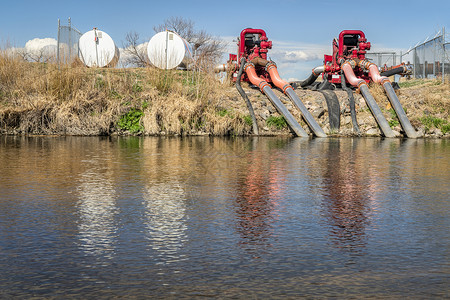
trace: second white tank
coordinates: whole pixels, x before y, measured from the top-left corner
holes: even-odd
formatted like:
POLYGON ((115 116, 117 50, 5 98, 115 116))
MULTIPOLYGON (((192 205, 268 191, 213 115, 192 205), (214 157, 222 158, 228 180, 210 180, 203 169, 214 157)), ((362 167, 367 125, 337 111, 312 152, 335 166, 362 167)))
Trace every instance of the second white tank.
POLYGON ((187 68, 193 57, 191 47, 187 41, 185 40, 176 33, 171 31, 165 31, 155 34, 150 40, 147 47, 147 54, 150 61, 154 66, 163 69, 172 69, 178 67, 187 68))
POLYGON ((107 67, 105 66, 113 67, 117 62, 119 58, 119 52, 112 39, 108 34, 95 28, 92 30, 87 32, 80 37, 79 42, 79 58, 86 66, 91 67, 107 67))

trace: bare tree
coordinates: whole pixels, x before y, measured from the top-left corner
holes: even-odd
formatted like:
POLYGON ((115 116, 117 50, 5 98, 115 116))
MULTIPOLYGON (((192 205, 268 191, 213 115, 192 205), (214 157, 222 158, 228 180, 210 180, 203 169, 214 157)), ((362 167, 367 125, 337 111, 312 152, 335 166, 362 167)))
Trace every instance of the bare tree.
POLYGON ((132 32, 127 33, 125 39, 125 43, 123 43, 123 51, 125 55, 124 63, 126 65, 138 67, 145 67, 151 64, 150 63, 147 56, 146 51, 145 43, 141 43, 139 34, 136 32, 130 31, 132 32))
POLYGON ((194 39, 196 34, 194 28, 194 22, 190 20, 186 19, 182 17, 172 17, 165 20, 164 23, 153 27, 154 31, 157 33, 163 31, 167 29, 175 32, 183 38, 190 43, 192 43, 194 39))
POLYGON ((52 57, 45 48, 43 48, 36 50, 29 50, 25 48, 22 48, 16 52, 17 55, 24 60, 30 62, 41 62, 45 63, 50 61, 52 57))
POLYGON ((199 31, 195 30, 193 21, 182 17, 172 17, 165 20, 164 23, 153 27, 154 31, 157 32, 163 31, 167 29, 175 32, 193 46, 193 49, 196 56, 197 62, 204 66, 209 64, 213 64, 220 58, 225 47, 224 42, 208 33, 204 30, 199 31))

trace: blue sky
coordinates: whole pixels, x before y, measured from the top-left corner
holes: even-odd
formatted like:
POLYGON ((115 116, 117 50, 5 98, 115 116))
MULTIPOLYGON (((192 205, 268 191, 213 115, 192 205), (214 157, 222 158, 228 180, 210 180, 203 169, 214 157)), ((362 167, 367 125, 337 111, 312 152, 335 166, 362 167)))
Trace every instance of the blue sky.
POLYGON ((72 18, 72 24, 82 32, 90 31, 94 26, 108 33, 120 48, 127 32, 132 31, 138 32, 144 41, 154 35, 153 26, 160 24, 166 19, 173 16, 180 16, 194 21, 196 29, 203 29, 215 36, 221 37, 228 41, 238 36, 241 30, 248 27, 264 29, 273 44, 274 57, 281 57, 283 51, 306 51, 314 56, 288 62, 292 65, 283 65, 282 70, 287 74, 283 77, 296 77, 301 78, 306 75, 314 64, 321 63, 319 58, 331 51, 331 41, 343 29, 359 29, 364 31, 374 50, 405 50, 437 32, 443 27, 450 33, 450 0, 411 1, 358 1, 354 2, 323 0, 319 1, 298 1, 290 0, 268 1, 264 0, 256 1, 132 1, 67 1, 62 0, 56 1, 4 1, 9 3, 3 5, 0 14, 0 38, 4 46, 7 42, 16 47, 23 47, 27 41, 36 38, 56 38, 58 17, 66 25, 68 16, 72 18))

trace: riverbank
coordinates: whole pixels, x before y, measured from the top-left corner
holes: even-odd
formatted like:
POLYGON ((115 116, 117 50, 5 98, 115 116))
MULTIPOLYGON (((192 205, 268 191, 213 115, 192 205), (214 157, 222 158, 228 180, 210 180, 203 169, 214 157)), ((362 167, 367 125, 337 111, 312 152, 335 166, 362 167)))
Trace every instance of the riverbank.
MULTIPOLYGON (((212 74, 169 70, 165 71, 150 68, 142 69, 89 69, 77 66, 63 67, 59 70, 56 65, 28 63, 2 55, 0 61, 0 134, 99 135, 252 135, 252 123, 246 105, 234 86, 220 83, 212 74)), ((399 98, 413 126, 425 137, 450 137, 450 85, 436 80, 411 80, 402 82, 399 98)), ((316 91, 295 90, 327 134, 335 136, 353 136, 353 132, 347 95, 342 91, 336 91, 341 107, 341 127, 339 131, 330 131, 326 102, 322 94, 316 91)), ((289 131, 284 121, 264 95, 258 90, 244 84, 244 88, 254 106, 260 133, 264 135, 290 135, 289 131)), ((358 123, 363 135, 378 136, 380 132, 363 99, 359 94, 355 94, 358 123)), ((394 113, 388 106, 388 101, 380 87, 374 86, 371 91, 396 134, 401 137, 401 129, 394 113)), ((275 91, 297 119, 301 120, 300 113, 281 92, 275 91)), ((304 122, 300 121, 302 127, 308 130, 304 122)))

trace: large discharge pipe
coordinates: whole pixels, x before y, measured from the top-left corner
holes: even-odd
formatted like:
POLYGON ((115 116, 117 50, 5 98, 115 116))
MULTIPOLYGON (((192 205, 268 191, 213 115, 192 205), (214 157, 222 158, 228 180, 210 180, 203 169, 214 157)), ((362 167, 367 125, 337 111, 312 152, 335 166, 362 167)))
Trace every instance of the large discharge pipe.
POLYGON ((306 122, 317 137, 328 137, 302 102, 295 92, 290 84, 286 81, 282 80, 277 70, 276 64, 274 62, 270 62, 266 65, 266 69, 270 75, 272 82, 286 94, 301 112, 306 122))
POLYGON ((389 79, 385 76, 381 76, 376 65, 370 62, 366 61, 360 61, 359 63, 360 67, 364 68, 369 70, 369 75, 373 81, 382 85, 395 112, 405 133, 408 138, 417 138, 418 136, 417 132, 414 129, 409 121, 403 108, 395 92, 389 79))
POLYGON ((236 80, 236 87, 238 91, 242 97, 245 101, 251 117, 252 119, 252 126, 254 134, 259 135, 259 131, 255 114, 253 108, 253 107, 244 90, 242 89, 240 81, 241 81, 241 77, 243 72, 245 62, 245 58, 242 58, 240 64, 241 64, 236 80))
POLYGON ((300 126, 294 117, 278 98, 272 90, 269 84, 264 80, 258 77, 256 73, 254 64, 250 63, 246 63, 244 67, 246 73, 251 83, 259 87, 260 90, 265 94, 275 107, 278 111, 286 120, 290 127, 295 133, 297 136, 304 137, 308 137, 308 135, 304 129, 300 126))
POLYGON ((369 89, 365 80, 357 78, 354 73, 353 68, 357 64, 353 59, 349 61, 345 61, 341 66, 346 78, 351 85, 359 88, 367 104, 379 126, 384 136, 390 138, 395 136, 387 121, 383 115, 380 109, 372 95, 370 94, 369 89))
POLYGON ((389 99, 396 113, 402 127, 406 134, 408 138, 417 138, 419 134, 415 131, 406 115, 405 111, 401 105, 395 92, 390 81, 385 81, 383 84, 383 88, 384 88, 389 99))

